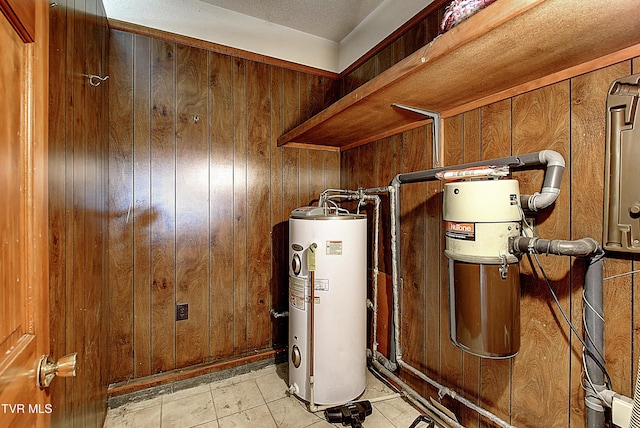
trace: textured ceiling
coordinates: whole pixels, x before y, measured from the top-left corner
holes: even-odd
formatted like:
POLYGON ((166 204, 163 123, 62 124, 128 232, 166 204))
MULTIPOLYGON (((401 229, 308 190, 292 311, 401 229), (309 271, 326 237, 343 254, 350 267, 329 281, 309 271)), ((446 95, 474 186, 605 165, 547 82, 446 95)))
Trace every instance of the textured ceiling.
POLYGON ((333 41, 339 42, 384 1, 382 0, 248 0, 200 0, 200 1, 300 31, 333 41))
POLYGON ((332 72, 341 72, 430 4, 434 0, 102 0, 109 20, 124 22, 194 38, 213 43, 332 72))

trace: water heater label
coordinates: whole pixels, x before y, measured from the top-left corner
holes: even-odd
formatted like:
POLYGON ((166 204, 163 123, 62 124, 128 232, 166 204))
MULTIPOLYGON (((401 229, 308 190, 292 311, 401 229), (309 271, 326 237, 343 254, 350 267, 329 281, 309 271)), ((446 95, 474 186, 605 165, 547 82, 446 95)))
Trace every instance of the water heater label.
POLYGON ((306 279, 295 277, 289 276, 289 282, 290 304, 293 308, 301 310, 305 310, 305 292, 307 281, 306 279))
POLYGON ((329 280, 327 279, 315 279, 315 290, 318 291, 329 291, 329 280))
POLYGON ((342 241, 326 241, 326 255, 342 255, 342 241))
POLYGON ((445 224, 446 229, 445 232, 446 237, 454 239, 473 241, 475 241, 475 223, 462 223, 458 222, 446 221, 445 224))

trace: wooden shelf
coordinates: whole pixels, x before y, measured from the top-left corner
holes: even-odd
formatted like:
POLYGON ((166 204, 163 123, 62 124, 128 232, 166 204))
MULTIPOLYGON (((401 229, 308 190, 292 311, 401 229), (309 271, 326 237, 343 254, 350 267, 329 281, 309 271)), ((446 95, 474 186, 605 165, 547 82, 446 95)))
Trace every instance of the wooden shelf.
POLYGON ((640 55, 640 26, 637 18, 640 14, 640 2, 635 0, 499 0, 451 30, 279 138, 278 145, 336 150, 344 150, 413 128, 428 122, 423 116, 393 107, 393 103, 439 112, 444 118, 621 61, 640 55))

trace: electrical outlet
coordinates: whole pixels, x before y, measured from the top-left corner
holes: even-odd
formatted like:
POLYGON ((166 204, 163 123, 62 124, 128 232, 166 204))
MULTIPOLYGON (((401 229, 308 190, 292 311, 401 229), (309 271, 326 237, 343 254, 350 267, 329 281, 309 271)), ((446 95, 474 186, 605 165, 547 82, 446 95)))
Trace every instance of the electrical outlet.
POLYGON ((176 305, 176 321, 184 320, 188 319, 188 303, 181 303, 176 305))

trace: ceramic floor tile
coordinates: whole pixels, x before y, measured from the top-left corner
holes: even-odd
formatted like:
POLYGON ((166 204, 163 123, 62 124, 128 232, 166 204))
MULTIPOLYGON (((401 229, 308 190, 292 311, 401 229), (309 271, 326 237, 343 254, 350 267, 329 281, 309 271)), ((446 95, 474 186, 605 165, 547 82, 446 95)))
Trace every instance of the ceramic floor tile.
POLYGON ((218 420, 220 428, 254 428, 258 427, 263 428, 277 428, 274 420, 266 404, 245 411, 221 418, 218 420))
POLYGON ((218 385, 214 387, 212 383, 211 391, 213 395, 213 399, 218 417, 221 418, 253 408, 265 404, 265 402, 255 380, 245 380, 247 381, 229 385, 218 385))
POLYGON ((420 414, 417 409, 416 409, 402 398, 397 398, 387 401, 382 401, 375 403, 375 408, 396 427, 408 427, 420 414))
MULTIPOLYGON (((363 424, 367 428, 388 428, 392 426, 392 424, 377 408, 373 407, 371 415, 367 416, 363 424)), ((406 426, 402 428, 407 428, 409 425, 406 426)))
POLYGON ((229 378, 216 381, 210 384, 211 389, 228 386, 244 382, 250 380, 254 380, 259 377, 275 372, 279 366, 272 365, 263 368, 246 373, 235 376, 229 378))
POLYGON ((324 420, 319 420, 319 421, 308 426, 308 428, 319 428, 342 427, 342 425, 340 424, 333 424, 329 423, 324 420))
MULTIPOLYGON (((143 401, 128 403, 115 409, 109 409, 104 428, 151 427, 159 427, 162 421, 162 428, 241 428, 245 427, 270 428, 339 428, 341 424, 331 424, 324 420, 324 412, 312 413, 308 412, 306 404, 294 397, 286 396, 286 390, 288 385, 287 363, 276 366, 269 366, 259 370, 207 385, 203 385, 143 401)), ((407 428, 420 413, 401 397, 373 403, 373 414, 367 417, 364 424, 366 428, 407 428)), ((386 384, 371 373, 367 372, 367 388, 361 400, 386 396, 393 392, 386 384)))
POLYGON ((219 425, 217 421, 210 421, 203 424, 196 425, 189 428, 219 428, 219 425))
POLYGON ((204 384, 193 387, 185 389, 168 394, 162 396, 162 403, 165 404, 169 402, 200 394, 207 392, 210 392, 210 388, 209 384, 204 384))
POLYGON ((124 411, 124 409, 117 409, 109 410, 104 424, 104 428, 155 428, 160 426, 161 410, 161 405, 155 405, 155 406, 144 408, 134 411, 124 411))
POLYGON ((210 391, 167 402, 162 404, 162 428, 182 428, 195 426, 216 420, 216 413, 213 402, 211 393, 210 391))
POLYGON ((283 377, 283 374, 275 371, 273 372, 255 379, 256 383, 266 402, 270 402, 287 397, 288 377, 283 377))
POLYGON ((309 412, 305 404, 292 397, 288 397, 267 403, 269 408, 278 428, 301 428, 309 426, 325 419, 322 413, 314 414, 309 412))
POLYGON ((373 374, 367 370, 366 379, 366 388, 361 400, 365 399, 369 399, 386 396, 394 393, 395 392, 373 374))
POLYGON ((139 401, 133 401, 122 405, 117 408, 118 409, 125 412, 132 412, 140 410, 149 407, 158 406, 162 404, 162 396, 158 396, 153 398, 139 401))

